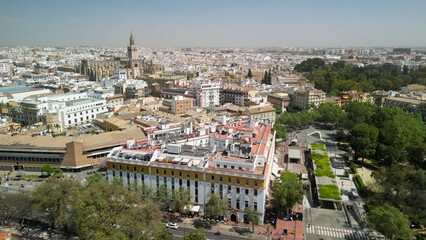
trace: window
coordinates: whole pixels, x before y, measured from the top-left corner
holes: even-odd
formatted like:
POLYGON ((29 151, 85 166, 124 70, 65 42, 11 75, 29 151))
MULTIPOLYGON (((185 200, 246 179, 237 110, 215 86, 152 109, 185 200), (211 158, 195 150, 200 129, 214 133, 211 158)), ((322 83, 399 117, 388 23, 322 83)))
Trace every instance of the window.
POLYGON ((163 170, 163 175, 166 175, 167 174, 166 170, 163 170))
POLYGON ((257 181, 254 181, 254 186, 257 187, 258 185, 257 181))
POLYGON ((248 195, 249 193, 249 189, 245 189, 245 194, 248 195))
POLYGON ((159 169, 156 169, 155 173, 156 172, 157 175, 159 173, 159 169))
POLYGON ((144 172, 144 168, 142 166, 140 170, 142 172, 144 172))
POLYGON ((194 175, 195 180, 196 179, 198 179, 198 174, 196 172, 194 175))
POLYGON ((236 188, 236 193, 239 194, 240 192, 240 188, 236 188))
POLYGON ((174 171, 172 169, 171 174, 173 177, 174 175, 174 171))
POLYGON ((238 177, 237 179, 237 185, 241 184, 240 183, 240 179, 238 177))
POLYGON ((232 183, 230 182, 232 181, 230 177, 228 177, 228 183, 232 183))
POLYGON ((119 170, 123 169, 122 168, 121 163, 119 166, 119 170))
POLYGON ((221 182, 223 181, 223 177, 221 175, 219 178, 220 183, 221 182))
POLYGON ((136 171, 136 166, 133 166, 133 171, 136 171))
POLYGON ((190 173, 188 171, 186 174, 187 179, 188 178, 190 178, 190 173))
POLYGON ((112 168, 115 169, 115 164, 112 164, 112 168))
POLYGON ((254 196, 257 196, 258 194, 258 190, 256 189, 254 189, 254 196))
POLYGON ((180 172, 178 174, 180 178, 182 176, 182 172, 180 172))
POLYGON ((231 165, 231 169, 234 169, 236 167, 232 166, 231 165))
POLYGON ((227 165, 224 165, 224 168, 227 168, 227 165))
POLYGON ((245 181, 245 185, 248 186, 249 184, 249 180, 247 178, 245 181))
POLYGON ((211 181, 214 181, 214 176, 211 176, 211 181))

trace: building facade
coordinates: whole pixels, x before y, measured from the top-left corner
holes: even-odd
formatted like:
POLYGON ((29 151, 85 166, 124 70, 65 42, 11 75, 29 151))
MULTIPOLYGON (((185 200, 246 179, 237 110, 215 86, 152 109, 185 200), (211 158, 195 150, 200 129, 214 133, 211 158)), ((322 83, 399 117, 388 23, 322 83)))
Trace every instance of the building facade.
POLYGON ((270 126, 273 126, 276 116, 276 111, 274 107, 270 106, 266 105, 268 106, 263 106, 251 107, 243 111, 242 114, 249 117, 252 120, 257 120, 261 122, 270 126))
POLYGON ((132 79, 136 79, 141 78, 144 73, 154 73, 156 68, 152 62, 153 61, 146 61, 138 57, 136 44, 132 33, 131 32, 129 43, 127 50, 127 58, 120 58, 118 57, 106 60, 82 60, 81 64, 76 67, 76 71, 89 76, 91 81, 99 81, 104 78, 109 77, 114 75, 114 71, 118 69, 125 71, 127 78, 132 79))
POLYGON ((267 101, 272 104, 274 108, 282 112, 283 112, 287 111, 290 105, 291 100, 289 95, 286 93, 275 93, 273 94, 268 94, 267 97, 267 101))
POLYGON ((208 80, 199 80, 197 81, 196 90, 196 105, 200 107, 206 107, 204 108, 219 106, 220 102, 220 84, 219 82, 215 82, 208 80))
POLYGON ((251 207, 260 212, 259 219, 262 224, 264 218, 266 198, 268 193, 275 148, 275 135, 271 127, 256 122, 242 121, 237 120, 217 127, 216 131, 206 136, 200 136, 183 140, 179 143, 168 144, 165 149, 132 142, 123 147, 115 148, 107 158, 108 181, 113 182, 115 177, 122 179, 124 185, 136 184, 140 186, 148 186, 154 190, 164 185, 171 190, 182 188, 189 190, 192 204, 205 206, 212 194, 217 194, 230 205, 226 217, 233 221, 247 221, 244 215, 244 208, 251 207))
POLYGON ((194 99, 190 98, 186 98, 182 96, 175 96, 171 101, 171 112, 172 114, 176 114, 178 115, 186 113, 188 110, 194 106, 194 99))
POLYGON ((297 90, 291 95, 292 99, 292 107, 297 108, 302 110, 307 109, 309 109, 313 107, 317 107, 321 104, 325 102, 326 96, 325 92, 321 90, 313 89, 307 89, 305 90, 297 90))
POLYGON ((26 124, 32 124, 42 122, 46 115, 57 115, 57 121, 54 125, 59 124, 61 131, 69 127, 91 122, 100 114, 108 112, 108 106, 103 95, 101 94, 87 92, 85 93, 73 93, 59 94, 45 97, 24 99, 15 109, 13 113, 13 119, 16 121, 20 121, 26 124))

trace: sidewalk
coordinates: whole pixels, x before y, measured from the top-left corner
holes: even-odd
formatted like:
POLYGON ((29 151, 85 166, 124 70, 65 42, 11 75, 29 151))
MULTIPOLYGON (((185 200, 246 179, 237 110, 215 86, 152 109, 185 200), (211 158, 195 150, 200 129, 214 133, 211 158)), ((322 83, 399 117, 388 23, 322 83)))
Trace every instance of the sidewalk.
MULTIPOLYGON (((252 234, 251 230, 253 229, 251 224, 228 222, 227 224, 210 222, 206 222, 203 218, 197 217, 192 218, 183 218, 179 225, 181 227, 194 229, 198 227, 203 227, 207 231, 211 232, 215 232, 219 231, 227 235, 242 237, 246 237, 248 239, 267 240, 267 232, 268 226, 264 225, 255 225, 254 232, 256 234, 252 234)), ((269 229, 273 229, 270 226, 269 229)))
POLYGON ((179 225, 181 227, 194 229, 198 227, 203 227, 206 231, 213 232, 219 231, 223 233, 223 234, 241 237, 245 237, 249 239, 265 240, 270 239, 283 239, 304 240, 304 221, 286 221, 278 218, 277 225, 277 229, 268 224, 262 225, 255 225, 254 230, 254 235, 252 232, 252 225, 250 224, 229 222, 227 224, 210 222, 206 221, 202 218, 196 217, 194 218, 183 218, 179 225), (287 229, 288 235, 284 236, 283 233, 283 229, 287 229))

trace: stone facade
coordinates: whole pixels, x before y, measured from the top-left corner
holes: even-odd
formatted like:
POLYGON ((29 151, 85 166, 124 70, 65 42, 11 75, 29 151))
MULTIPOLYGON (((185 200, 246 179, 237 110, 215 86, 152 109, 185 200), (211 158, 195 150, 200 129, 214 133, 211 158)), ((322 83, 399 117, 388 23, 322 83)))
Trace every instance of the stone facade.
POLYGON ((143 59, 139 59, 137 55, 137 48, 134 41, 133 34, 131 34, 130 39, 130 43, 127 49, 128 58, 123 58, 117 57, 106 60, 82 60, 81 64, 76 67, 76 71, 83 74, 88 75, 91 81, 99 81, 104 78, 114 75, 114 70, 119 69, 124 69, 126 72, 129 79, 141 79, 143 74, 150 74, 155 72, 156 68, 152 62, 153 61, 146 61, 143 59))

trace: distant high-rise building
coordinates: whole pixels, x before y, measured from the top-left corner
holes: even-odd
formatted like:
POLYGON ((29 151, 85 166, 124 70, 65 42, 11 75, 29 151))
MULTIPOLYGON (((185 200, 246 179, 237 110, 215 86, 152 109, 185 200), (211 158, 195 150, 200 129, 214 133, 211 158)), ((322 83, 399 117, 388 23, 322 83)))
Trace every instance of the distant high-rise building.
POLYGON ((411 48, 394 48, 393 51, 394 54, 410 54, 411 52, 411 48))
POLYGON ((220 84, 219 82, 215 82, 208 80, 198 80, 196 87, 196 102, 197 106, 204 107, 214 107, 219 105, 220 103, 220 84))

